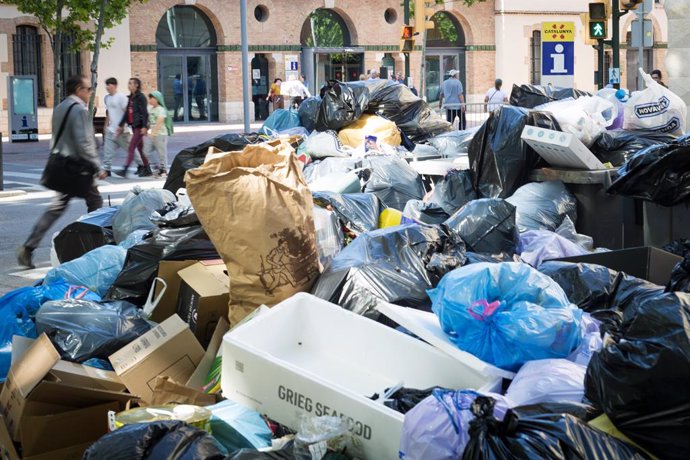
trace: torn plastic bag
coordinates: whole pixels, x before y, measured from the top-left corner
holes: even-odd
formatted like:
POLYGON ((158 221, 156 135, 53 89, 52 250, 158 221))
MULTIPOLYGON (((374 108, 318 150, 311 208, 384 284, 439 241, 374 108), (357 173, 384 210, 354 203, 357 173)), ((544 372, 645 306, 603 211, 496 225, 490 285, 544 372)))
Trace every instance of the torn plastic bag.
POLYGON ((318 206, 314 206, 314 222, 316 233, 316 240, 320 262, 323 267, 327 266, 330 262, 341 250, 344 244, 344 238, 339 220, 335 212, 322 208, 318 206))
POLYGON ((311 97, 304 100, 300 106, 298 110, 298 114, 301 126, 305 127, 309 132, 314 131, 316 123, 316 119, 321 101, 321 97, 311 97))
POLYGON ((338 131, 359 119, 366 109, 369 101, 369 91, 366 86, 343 83, 335 80, 330 80, 326 86, 321 90, 321 101, 317 115, 315 125, 315 130, 320 131, 333 130, 338 131))
POLYGON ((516 406, 528 405, 547 402, 572 401, 580 403, 584 396, 584 382, 586 367, 564 359, 546 359, 526 362, 520 369, 506 391, 506 397, 516 406))
POLYGON ((590 149, 599 160, 603 163, 610 162, 613 166, 618 167, 622 165, 635 154, 641 150, 653 145, 663 144, 671 142, 676 139, 675 135, 653 131, 645 131, 615 130, 613 131, 607 131, 598 138, 590 149))
POLYGON ((300 427, 294 442, 294 454, 296 460, 312 460, 325 458, 326 451, 339 453, 343 453, 347 450, 348 445, 352 443, 352 435, 346 418, 335 416, 313 416, 304 414, 300 416, 300 427))
POLYGON ((614 341, 607 342, 601 352, 595 354, 590 361, 585 381, 586 397, 604 410, 616 428, 656 456, 666 459, 687 459, 690 455, 690 437, 686 434, 690 415, 690 331, 690 294, 677 292, 648 296, 636 296, 628 307, 629 313, 614 341))
POLYGON ((544 162, 540 156, 521 140, 522 129, 527 125, 546 127, 555 125, 550 114, 536 112, 528 113, 526 109, 509 106, 503 106, 498 110, 492 112, 488 119, 472 139, 468 150, 468 154, 473 180, 473 188, 482 198, 506 198, 510 196, 521 186, 528 182, 530 172, 544 162))
POLYGON ((520 233, 530 230, 544 230, 555 231, 562 223, 565 217, 570 217, 574 223, 577 218, 577 201, 574 195, 568 191, 561 181, 531 182, 521 187, 510 197, 505 200, 516 207, 516 223, 520 233))
POLYGON ((600 265, 559 261, 544 261, 538 268, 538 270, 553 279, 564 291, 570 301, 587 312, 610 308, 618 283, 618 272, 600 265))
POLYGON ((428 139, 428 143, 437 149, 440 154, 444 157, 456 157, 468 154, 469 146, 474 136, 480 128, 479 126, 465 130, 459 131, 453 131, 441 134, 432 138, 428 139))
POLYGON ((355 234, 358 235, 378 229, 379 216, 383 208, 377 196, 373 194, 364 193, 344 194, 338 194, 326 192, 315 192, 313 195, 315 203, 322 207, 331 206, 340 220, 343 226, 355 234))
POLYGON ((107 245, 92 250, 81 257, 65 263, 49 271, 45 276, 44 283, 49 285, 59 281, 64 281, 71 285, 86 287, 100 296, 104 296, 118 276, 124 265, 127 252, 124 248, 113 245, 107 245))
POLYGON ((502 422, 497 420, 494 414, 495 401, 489 397, 479 397, 473 402, 471 410, 476 418, 470 422, 470 439, 464 451, 463 460, 503 460, 515 458, 520 459, 566 460, 575 459, 618 459, 645 460, 647 456, 632 446, 609 435, 588 426, 586 422, 568 414, 556 413, 547 413, 519 416, 515 413, 520 409, 508 410, 502 422))
POLYGON ((62 264, 80 257, 90 251, 106 244, 115 244, 112 228, 112 221, 113 217, 117 211, 118 207, 102 208, 82 216, 74 222, 65 227, 55 238, 53 242, 58 259, 62 264))
POLYGON ((373 171, 363 191, 375 194, 385 206, 402 211, 409 200, 421 200, 425 194, 422 178, 407 162, 395 156, 376 155, 367 157, 363 161, 363 167, 373 171))
POLYGON ((582 336, 580 326, 583 311, 569 302, 565 294, 555 281, 523 263, 506 262, 497 264, 489 263, 470 264, 454 270, 444 276, 437 288, 427 291, 433 303, 432 309, 439 318, 442 329, 457 347, 476 356, 484 361, 506 370, 517 371, 525 362, 538 359, 564 358, 579 346, 582 336))
POLYGON ((671 143, 651 146, 637 153, 618 170, 619 177, 612 183, 607 192, 650 201, 665 206, 672 206, 688 201, 690 196, 690 140, 681 139, 671 143))
POLYGON ((638 129, 663 132, 679 135, 683 135, 685 131, 687 115, 687 107, 682 98, 652 79, 652 77, 640 68, 639 72, 645 84, 646 89, 634 92, 625 106, 624 129, 638 129))
POLYGON ((160 260, 208 260, 219 259, 220 257, 201 226, 168 228, 155 230, 150 237, 127 251, 124 266, 107 293, 106 298, 110 300, 126 300, 139 306, 143 306, 157 272, 160 260))
POLYGON ((168 190, 162 189, 152 189, 142 190, 139 186, 135 186, 128 194, 123 203, 114 216, 112 222, 114 238, 117 243, 119 243, 126 239, 133 231, 140 230, 153 230, 156 226, 150 219, 152 213, 157 210, 164 208, 169 204, 175 202, 176 198, 174 194, 168 190))
POLYGON ((444 223, 450 216, 441 207, 434 203, 429 202, 425 202, 421 200, 409 200, 405 206, 403 212, 403 216, 411 219, 416 222, 434 225, 444 223))
POLYGON ((167 204, 164 208, 154 211, 149 219, 160 227, 185 227, 195 225, 199 225, 199 220, 192 206, 184 206, 177 202, 172 202, 167 204))
POLYGON ((515 207, 503 199, 481 199, 469 202, 449 218, 443 225, 450 232, 460 237, 465 242, 468 251, 481 253, 496 254, 504 252, 511 255, 515 252, 519 239, 518 233, 515 224, 515 207))
POLYGON ((571 98, 576 99, 582 96, 592 96, 589 93, 572 88, 555 88, 533 85, 524 84, 520 86, 514 84, 510 96, 510 105, 520 107, 531 109, 540 105, 559 100, 571 98))
POLYGON ((208 432, 180 421, 158 421, 154 422, 128 425, 106 434, 84 452, 83 460, 200 460, 224 460, 229 453, 208 432))
POLYGON ((272 433, 261 415, 257 412, 230 400, 226 400, 212 406, 207 407, 213 415, 210 422, 212 435, 218 442, 231 452, 244 448, 265 448, 271 446, 272 433))
POLYGON ((405 136, 414 143, 420 143, 427 139, 451 130, 451 124, 434 112, 428 104, 417 96, 406 86, 390 80, 369 80, 362 82, 358 82, 354 85, 363 85, 369 88, 369 102, 366 111, 371 114, 376 114, 396 123, 405 136))
POLYGON ((430 311, 430 302, 425 291, 434 285, 438 278, 427 270, 426 266, 434 253, 442 251, 447 237, 439 228, 422 226, 417 224, 409 224, 372 231, 362 234, 340 252, 325 270, 312 289, 312 294, 341 306, 355 313, 377 320, 381 315, 376 308, 377 303, 381 300, 399 305, 430 311))
POLYGON ((42 305, 36 315, 36 329, 38 334, 46 333, 61 355, 63 359, 79 363, 94 358, 107 359, 112 354, 150 330, 152 325, 144 318, 141 310, 134 305, 125 301, 97 302, 83 300, 72 299, 51 301, 42 305))
POLYGON ((449 170, 446 174, 435 186, 429 202, 440 206, 449 216, 452 215, 470 201, 477 199, 477 195, 472 186, 472 179, 470 171, 466 170, 449 170))
POLYGON ((298 148, 298 155, 305 153, 315 160, 331 157, 341 157, 348 158, 349 156, 335 131, 330 130, 319 132, 314 131, 298 148))
POLYGON ((309 184, 321 178, 337 173, 346 173, 361 169, 361 159, 351 158, 330 157, 319 161, 315 161, 306 165, 302 173, 309 184))
POLYGON ((284 109, 277 109, 271 113, 271 114, 259 130, 259 134, 269 135, 300 126, 300 119, 296 110, 284 109))
POLYGON ((175 157, 172 163, 169 173, 163 188, 175 193, 181 188, 185 188, 184 178, 186 171, 200 166, 204 161, 208 151, 209 147, 214 147, 222 152, 240 151, 247 145, 262 141, 257 134, 236 134, 224 134, 211 139, 201 144, 181 150, 175 157))
POLYGON ((517 251, 524 262, 538 268, 544 261, 589 254, 589 251, 567 239, 553 232, 545 230, 530 230, 520 234, 520 241, 517 251))
POLYGON ((400 458, 404 460, 455 460, 461 458, 469 439, 470 422, 475 418, 471 411, 471 405, 477 397, 484 395, 496 398, 497 403, 494 407, 494 416, 499 420, 503 419, 509 407, 509 402, 502 396, 490 393, 484 394, 469 390, 456 391, 439 389, 433 391, 433 393, 405 415, 400 446, 400 458))
POLYGON ((685 255, 684 260, 679 262, 674 268, 671 275, 671 278, 667 287, 667 292, 677 291, 690 292, 690 253, 685 255))

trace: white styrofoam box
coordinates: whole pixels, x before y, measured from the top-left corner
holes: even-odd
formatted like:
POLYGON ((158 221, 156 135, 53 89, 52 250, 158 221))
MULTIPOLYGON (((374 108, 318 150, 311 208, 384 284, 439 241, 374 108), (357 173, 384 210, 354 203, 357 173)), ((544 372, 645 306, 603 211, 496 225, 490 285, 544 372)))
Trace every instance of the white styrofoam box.
POLYGON ((253 408, 286 426, 298 430, 299 414, 339 416, 349 420, 356 449, 363 458, 376 460, 397 459, 404 415, 367 398, 401 383, 406 387, 420 389, 438 386, 456 389, 473 389, 487 391, 499 391, 501 382, 500 376, 483 374, 480 369, 488 369, 485 363, 478 369, 457 357, 453 357, 419 340, 311 295, 300 292, 249 322, 226 334, 223 341, 222 391, 225 397, 253 408))
POLYGON ((588 148, 573 134, 531 126, 525 126, 521 135, 521 139, 527 143, 543 158, 552 166, 577 169, 594 170, 598 170, 605 169, 604 165, 600 162, 588 148))

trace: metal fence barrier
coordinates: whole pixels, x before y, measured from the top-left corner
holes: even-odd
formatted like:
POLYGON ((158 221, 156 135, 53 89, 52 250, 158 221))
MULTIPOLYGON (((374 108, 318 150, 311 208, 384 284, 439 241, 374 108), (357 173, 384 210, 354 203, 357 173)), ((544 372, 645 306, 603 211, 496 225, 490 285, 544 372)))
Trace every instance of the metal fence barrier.
POLYGON ((443 108, 437 107, 436 109, 441 116, 445 119, 447 116, 447 110, 456 110, 460 111, 464 106, 465 111, 458 114, 452 114, 458 117, 458 127, 460 130, 473 128, 481 126, 489 117, 491 111, 495 110, 501 107, 504 104, 494 103, 489 104, 481 103, 464 103, 460 104, 445 104, 443 108))

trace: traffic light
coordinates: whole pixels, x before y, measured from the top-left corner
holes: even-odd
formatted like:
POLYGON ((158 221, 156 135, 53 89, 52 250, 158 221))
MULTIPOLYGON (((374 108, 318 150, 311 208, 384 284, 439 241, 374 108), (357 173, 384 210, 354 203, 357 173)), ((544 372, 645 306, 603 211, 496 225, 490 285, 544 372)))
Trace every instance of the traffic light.
POLYGON ((644 3, 644 0, 623 0, 621 3, 621 8, 625 10, 635 10, 640 4, 644 3))
POLYGON ((427 29, 432 29, 435 27, 434 23, 431 19, 434 14, 433 6, 434 2, 430 1, 420 0, 415 0, 415 10, 414 14, 415 18, 415 26, 417 31, 421 32, 427 29))
POLYGON ((608 24, 609 12, 608 1, 589 2, 588 36, 591 40, 605 40, 608 36, 608 24))
POLYGON ((414 36, 415 36, 415 26, 403 26, 401 34, 401 42, 400 51, 404 53, 409 53, 414 50, 415 42, 414 36))

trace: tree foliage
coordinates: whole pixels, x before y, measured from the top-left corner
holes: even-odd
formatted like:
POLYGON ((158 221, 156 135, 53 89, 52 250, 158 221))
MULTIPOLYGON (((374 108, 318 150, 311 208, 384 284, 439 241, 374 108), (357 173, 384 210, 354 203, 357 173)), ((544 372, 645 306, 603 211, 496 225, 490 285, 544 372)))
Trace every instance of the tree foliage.
POLYGON ((349 45, 348 38, 340 20, 335 13, 327 9, 316 9, 308 17, 309 24, 307 33, 302 42, 308 47, 341 47, 349 45))

